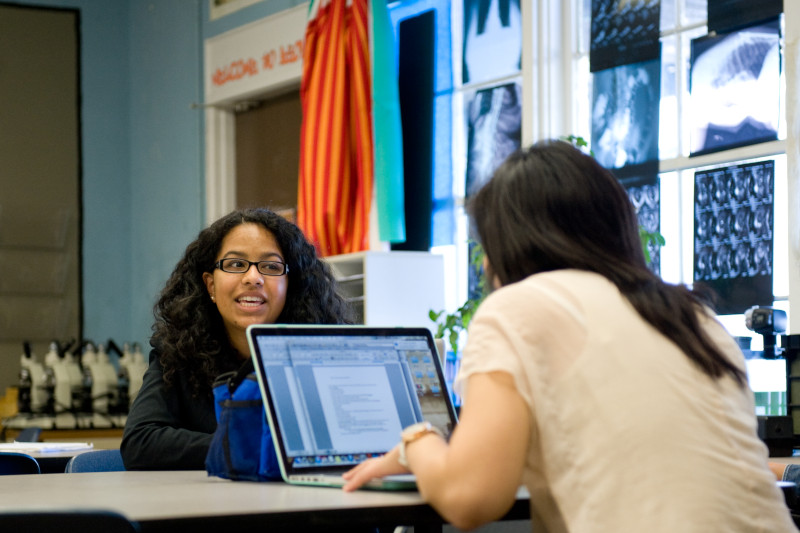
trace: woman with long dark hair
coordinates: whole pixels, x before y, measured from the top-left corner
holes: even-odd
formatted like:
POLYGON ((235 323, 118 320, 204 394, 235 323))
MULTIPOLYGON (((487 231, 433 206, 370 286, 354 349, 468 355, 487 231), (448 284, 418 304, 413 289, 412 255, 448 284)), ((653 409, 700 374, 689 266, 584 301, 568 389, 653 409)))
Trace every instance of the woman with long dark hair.
POLYGON ((752 393, 747 386, 743 354, 701 298, 685 287, 667 284, 646 268, 635 214, 624 187, 592 158, 564 142, 544 142, 510 156, 468 205, 472 223, 486 254, 485 272, 495 290, 481 305, 471 323, 456 386, 463 396, 460 420, 448 444, 425 423, 404 429, 400 445, 382 458, 365 462, 346 474, 351 491, 372 477, 414 471, 421 494, 448 520, 460 528, 471 528, 500 517, 510 508, 522 483, 529 489, 533 530, 554 532, 621 531, 796 531, 767 462, 767 449, 757 436, 752 393))
POLYGON ((206 455, 216 424, 211 386, 217 375, 240 367, 249 354, 245 330, 248 325, 260 323, 308 323, 331 324, 352 322, 351 310, 337 291, 333 275, 297 226, 270 210, 253 208, 234 211, 206 228, 186 249, 162 291, 156 305, 149 367, 127 420, 121 448, 126 469, 204 469, 206 455))

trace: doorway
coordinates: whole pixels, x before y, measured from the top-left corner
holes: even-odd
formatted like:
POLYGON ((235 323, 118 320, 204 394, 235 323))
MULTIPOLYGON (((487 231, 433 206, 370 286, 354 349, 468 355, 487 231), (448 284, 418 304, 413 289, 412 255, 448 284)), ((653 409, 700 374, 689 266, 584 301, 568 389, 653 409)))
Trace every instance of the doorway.
POLYGON ((268 207, 295 222, 296 216, 298 185, 300 128, 302 120, 302 112, 299 89, 280 95, 253 102, 240 102, 235 109, 236 191, 236 207, 268 207))

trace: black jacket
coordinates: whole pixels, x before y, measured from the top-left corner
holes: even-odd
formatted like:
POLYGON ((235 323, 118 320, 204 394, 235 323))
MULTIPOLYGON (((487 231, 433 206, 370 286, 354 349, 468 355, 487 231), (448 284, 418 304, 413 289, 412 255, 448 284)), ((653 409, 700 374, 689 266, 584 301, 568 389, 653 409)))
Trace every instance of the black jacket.
POLYGON ((205 470, 205 460, 213 434, 217 425, 211 391, 201 397, 194 395, 186 373, 175 372, 172 386, 167 387, 163 380, 162 368, 159 361, 159 353, 155 349, 150 352, 149 366, 143 377, 143 384, 131 408, 124 431, 120 450, 126 470, 205 470))

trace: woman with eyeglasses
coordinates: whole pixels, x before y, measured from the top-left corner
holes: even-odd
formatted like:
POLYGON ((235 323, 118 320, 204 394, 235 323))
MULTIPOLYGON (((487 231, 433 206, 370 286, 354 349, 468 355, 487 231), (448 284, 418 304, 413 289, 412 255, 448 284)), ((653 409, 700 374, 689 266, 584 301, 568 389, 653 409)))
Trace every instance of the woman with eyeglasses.
POLYGON ((333 275, 297 226, 268 209, 245 209, 232 212, 202 231, 186 249, 163 289, 156 305, 149 368, 128 417, 121 446, 121 451, 126 469, 203 469, 216 422, 211 386, 216 377, 225 372, 238 369, 250 354, 245 331, 250 324, 277 323, 308 323, 331 324, 352 322, 352 311, 337 292, 333 275))

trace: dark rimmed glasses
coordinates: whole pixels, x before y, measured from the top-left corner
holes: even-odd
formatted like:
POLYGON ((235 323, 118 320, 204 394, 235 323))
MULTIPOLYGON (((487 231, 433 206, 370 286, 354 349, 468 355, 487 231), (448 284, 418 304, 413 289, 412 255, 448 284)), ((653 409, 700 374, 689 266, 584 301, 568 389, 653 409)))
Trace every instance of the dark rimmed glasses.
POLYGON ((229 273, 237 273, 242 274, 248 271, 252 265, 256 265, 257 270, 262 274, 268 276, 281 276, 287 274, 289 270, 288 265, 282 262, 276 261, 261 261, 253 262, 245 259, 233 258, 227 258, 221 260, 214 264, 214 267, 229 273))

